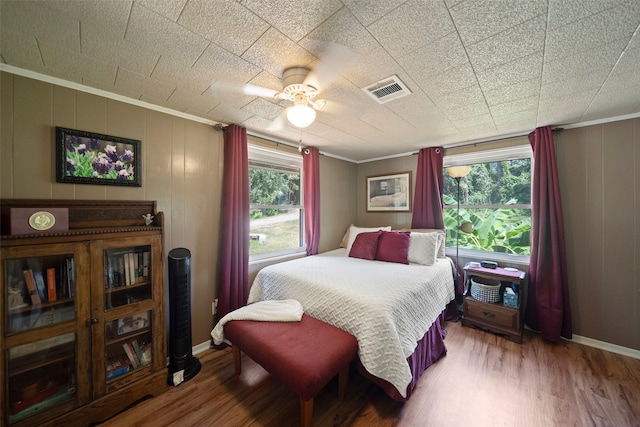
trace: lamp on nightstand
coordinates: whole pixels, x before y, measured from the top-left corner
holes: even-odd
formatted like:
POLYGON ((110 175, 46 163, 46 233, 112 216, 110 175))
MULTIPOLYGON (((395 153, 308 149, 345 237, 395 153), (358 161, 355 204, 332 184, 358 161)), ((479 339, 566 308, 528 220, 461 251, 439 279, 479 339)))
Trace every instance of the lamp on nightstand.
MULTIPOLYGON (((459 240, 460 220, 460 216, 459 212, 460 206, 460 179, 468 175, 472 167, 466 165, 464 166, 452 166, 447 168, 448 175, 455 179, 457 184, 457 216, 456 239, 456 266, 459 262, 459 240)), ((468 227, 466 222, 465 225, 467 229, 471 226, 470 222, 468 227)))

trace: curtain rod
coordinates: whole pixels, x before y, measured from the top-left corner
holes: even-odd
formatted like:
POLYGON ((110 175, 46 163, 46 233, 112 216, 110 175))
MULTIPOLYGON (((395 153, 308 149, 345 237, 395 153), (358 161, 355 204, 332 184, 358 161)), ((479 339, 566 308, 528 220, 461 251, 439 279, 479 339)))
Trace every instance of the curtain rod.
MULTIPOLYGON (((457 145, 442 146, 445 150, 449 149, 458 148, 473 146, 477 146, 480 144, 495 142, 512 139, 519 138, 524 136, 528 136, 531 132, 521 134, 517 134, 496 139, 476 141, 474 142, 457 145)), ((552 128, 552 132, 559 132, 565 129, 558 126, 558 128, 552 128)))
POLYGON ((297 150, 298 150, 298 146, 296 146, 290 143, 287 143, 280 141, 273 140, 253 133, 251 132, 247 132, 248 136, 250 136, 253 138, 269 143, 274 144, 276 147, 283 146, 297 150))
MULTIPOLYGON (((307 155, 309 151, 307 148, 302 149, 290 143, 269 139, 265 137, 259 135, 248 131, 247 135, 251 137, 268 143, 273 144, 277 147, 282 146, 290 148, 299 151, 303 150, 307 155)), ((213 128, 218 131, 227 131, 229 127, 219 123, 215 125, 214 124, 213 128)), ((323 155, 325 154, 319 151, 319 155, 323 155)))

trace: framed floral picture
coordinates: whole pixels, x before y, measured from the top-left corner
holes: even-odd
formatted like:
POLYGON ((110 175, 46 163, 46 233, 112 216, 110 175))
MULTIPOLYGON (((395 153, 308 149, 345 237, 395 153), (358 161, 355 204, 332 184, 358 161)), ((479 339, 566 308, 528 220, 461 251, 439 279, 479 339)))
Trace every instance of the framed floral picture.
POLYGON ((411 171, 394 174, 367 177, 367 212, 411 212, 411 171))
POLYGON ((141 187, 141 141, 60 127, 56 127, 56 181, 63 183, 132 186, 141 187))

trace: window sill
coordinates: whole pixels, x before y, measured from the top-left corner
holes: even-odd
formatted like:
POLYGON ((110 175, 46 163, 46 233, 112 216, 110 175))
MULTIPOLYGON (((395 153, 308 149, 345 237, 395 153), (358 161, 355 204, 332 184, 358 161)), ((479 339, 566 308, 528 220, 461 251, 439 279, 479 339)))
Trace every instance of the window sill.
MULTIPOLYGON (((459 257, 462 259, 485 260, 498 262, 500 264, 508 266, 529 266, 530 257, 527 255, 516 255, 494 252, 482 251, 460 248, 459 251, 459 257)), ((456 257, 456 247, 446 247, 446 255, 452 258, 456 257)))
POLYGON ((306 248, 297 248, 295 249, 285 250, 261 254, 251 255, 249 261, 249 266, 253 266, 255 265, 286 261, 291 259, 300 258, 306 256, 306 248))

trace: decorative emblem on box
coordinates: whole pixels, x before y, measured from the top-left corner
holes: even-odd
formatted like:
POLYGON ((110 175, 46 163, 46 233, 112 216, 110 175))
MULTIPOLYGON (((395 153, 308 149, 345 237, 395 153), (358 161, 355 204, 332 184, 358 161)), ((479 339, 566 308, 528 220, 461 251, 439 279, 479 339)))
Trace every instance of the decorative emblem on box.
POLYGON ((29 225, 34 229, 40 231, 48 230, 54 226, 56 221, 55 217, 52 213, 45 211, 39 211, 32 214, 29 218, 29 225))
POLYGON ((0 209, 1 219, 0 223, 2 235, 14 235, 40 233, 45 232, 49 233, 53 232, 68 231, 69 227, 69 212, 68 208, 42 206, 34 207, 8 207, 4 206, 0 209))

